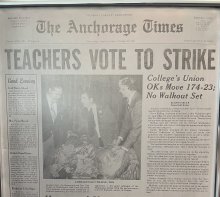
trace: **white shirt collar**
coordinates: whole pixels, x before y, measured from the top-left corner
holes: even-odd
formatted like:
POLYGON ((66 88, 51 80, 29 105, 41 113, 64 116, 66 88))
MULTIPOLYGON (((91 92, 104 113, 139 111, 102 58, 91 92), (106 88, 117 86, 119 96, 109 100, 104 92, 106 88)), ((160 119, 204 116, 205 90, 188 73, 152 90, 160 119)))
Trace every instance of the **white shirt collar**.
POLYGON ((54 121, 55 117, 56 115, 57 117, 57 103, 56 102, 52 102, 52 101, 49 95, 48 94, 46 95, 49 107, 50 111, 53 121, 54 121), (52 109, 53 107, 53 111, 52 113, 52 109), (54 113, 56 114, 53 114, 54 113))
POLYGON ((132 100, 132 99, 134 96, 136 92, 134 92, 136 91, 132 92, 128 98, 128 104, 130 107, 132 100))

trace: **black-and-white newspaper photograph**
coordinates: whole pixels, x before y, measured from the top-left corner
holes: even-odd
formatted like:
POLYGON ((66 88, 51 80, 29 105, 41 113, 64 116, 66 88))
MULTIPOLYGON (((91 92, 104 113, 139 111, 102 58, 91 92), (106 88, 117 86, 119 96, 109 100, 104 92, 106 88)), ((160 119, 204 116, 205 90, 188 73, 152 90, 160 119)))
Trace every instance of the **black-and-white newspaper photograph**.
POLYGON ((141 117, 142 105, 142 76, 130 76, 126 75, 120 76, 112 76, 108 75, 104 76, 61 76, 42 76, 42 124, 44 168, 44 178, 49 179, 111 179, 134 180, 140 179, 141 149, 141 117))

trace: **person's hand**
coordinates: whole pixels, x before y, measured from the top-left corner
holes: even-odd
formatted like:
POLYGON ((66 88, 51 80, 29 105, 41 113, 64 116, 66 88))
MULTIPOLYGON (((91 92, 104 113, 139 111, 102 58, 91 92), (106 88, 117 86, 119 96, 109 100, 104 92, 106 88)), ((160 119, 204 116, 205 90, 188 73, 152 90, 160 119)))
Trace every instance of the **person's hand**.
POLYGON ((122 141, 120 135, 117 139, 113 140, 113 145, 118 146, 120 145, 122 141))
POLYGON ((68 130, 67 133, 67 138, 72 137, 77 137, 77 134, 72 131, 73 130, 68 130))

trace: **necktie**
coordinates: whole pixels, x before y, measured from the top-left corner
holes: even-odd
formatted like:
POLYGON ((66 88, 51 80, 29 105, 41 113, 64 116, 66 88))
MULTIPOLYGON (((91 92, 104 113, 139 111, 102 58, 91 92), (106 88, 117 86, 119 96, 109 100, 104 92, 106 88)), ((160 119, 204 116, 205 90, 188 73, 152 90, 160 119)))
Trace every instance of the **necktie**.
POLYGON ((101 137, 99 129, 98 117, 97 113, 97 109, 95 105, 93 106, 92 107, 92 111, 94 119, 95 125, 95 129, 97 133, 99 139, 101 137))
POLYGON ((51 109, 51 114, 53 122, 55 121, 57 113, 56 115, 56 108, 55 110, 56 105, 54 102, 52 105, 51 103, 51 107, 50 111, 51 109))

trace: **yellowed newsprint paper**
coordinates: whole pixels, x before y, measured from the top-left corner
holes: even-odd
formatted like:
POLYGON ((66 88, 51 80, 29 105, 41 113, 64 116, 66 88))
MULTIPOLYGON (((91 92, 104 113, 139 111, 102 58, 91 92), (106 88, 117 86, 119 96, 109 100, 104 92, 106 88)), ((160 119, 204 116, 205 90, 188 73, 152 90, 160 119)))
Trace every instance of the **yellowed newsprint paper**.
POLYGON ((214 9, 181 8, 115 7, 81 7, 68 7, 5 8, 0 9, 0 28, 1 110, 2 197, 110 197, 114 196, 129 197, 215 197, 215 183, 218 98, 218 78, 219 66, 218 11, 214 9))

